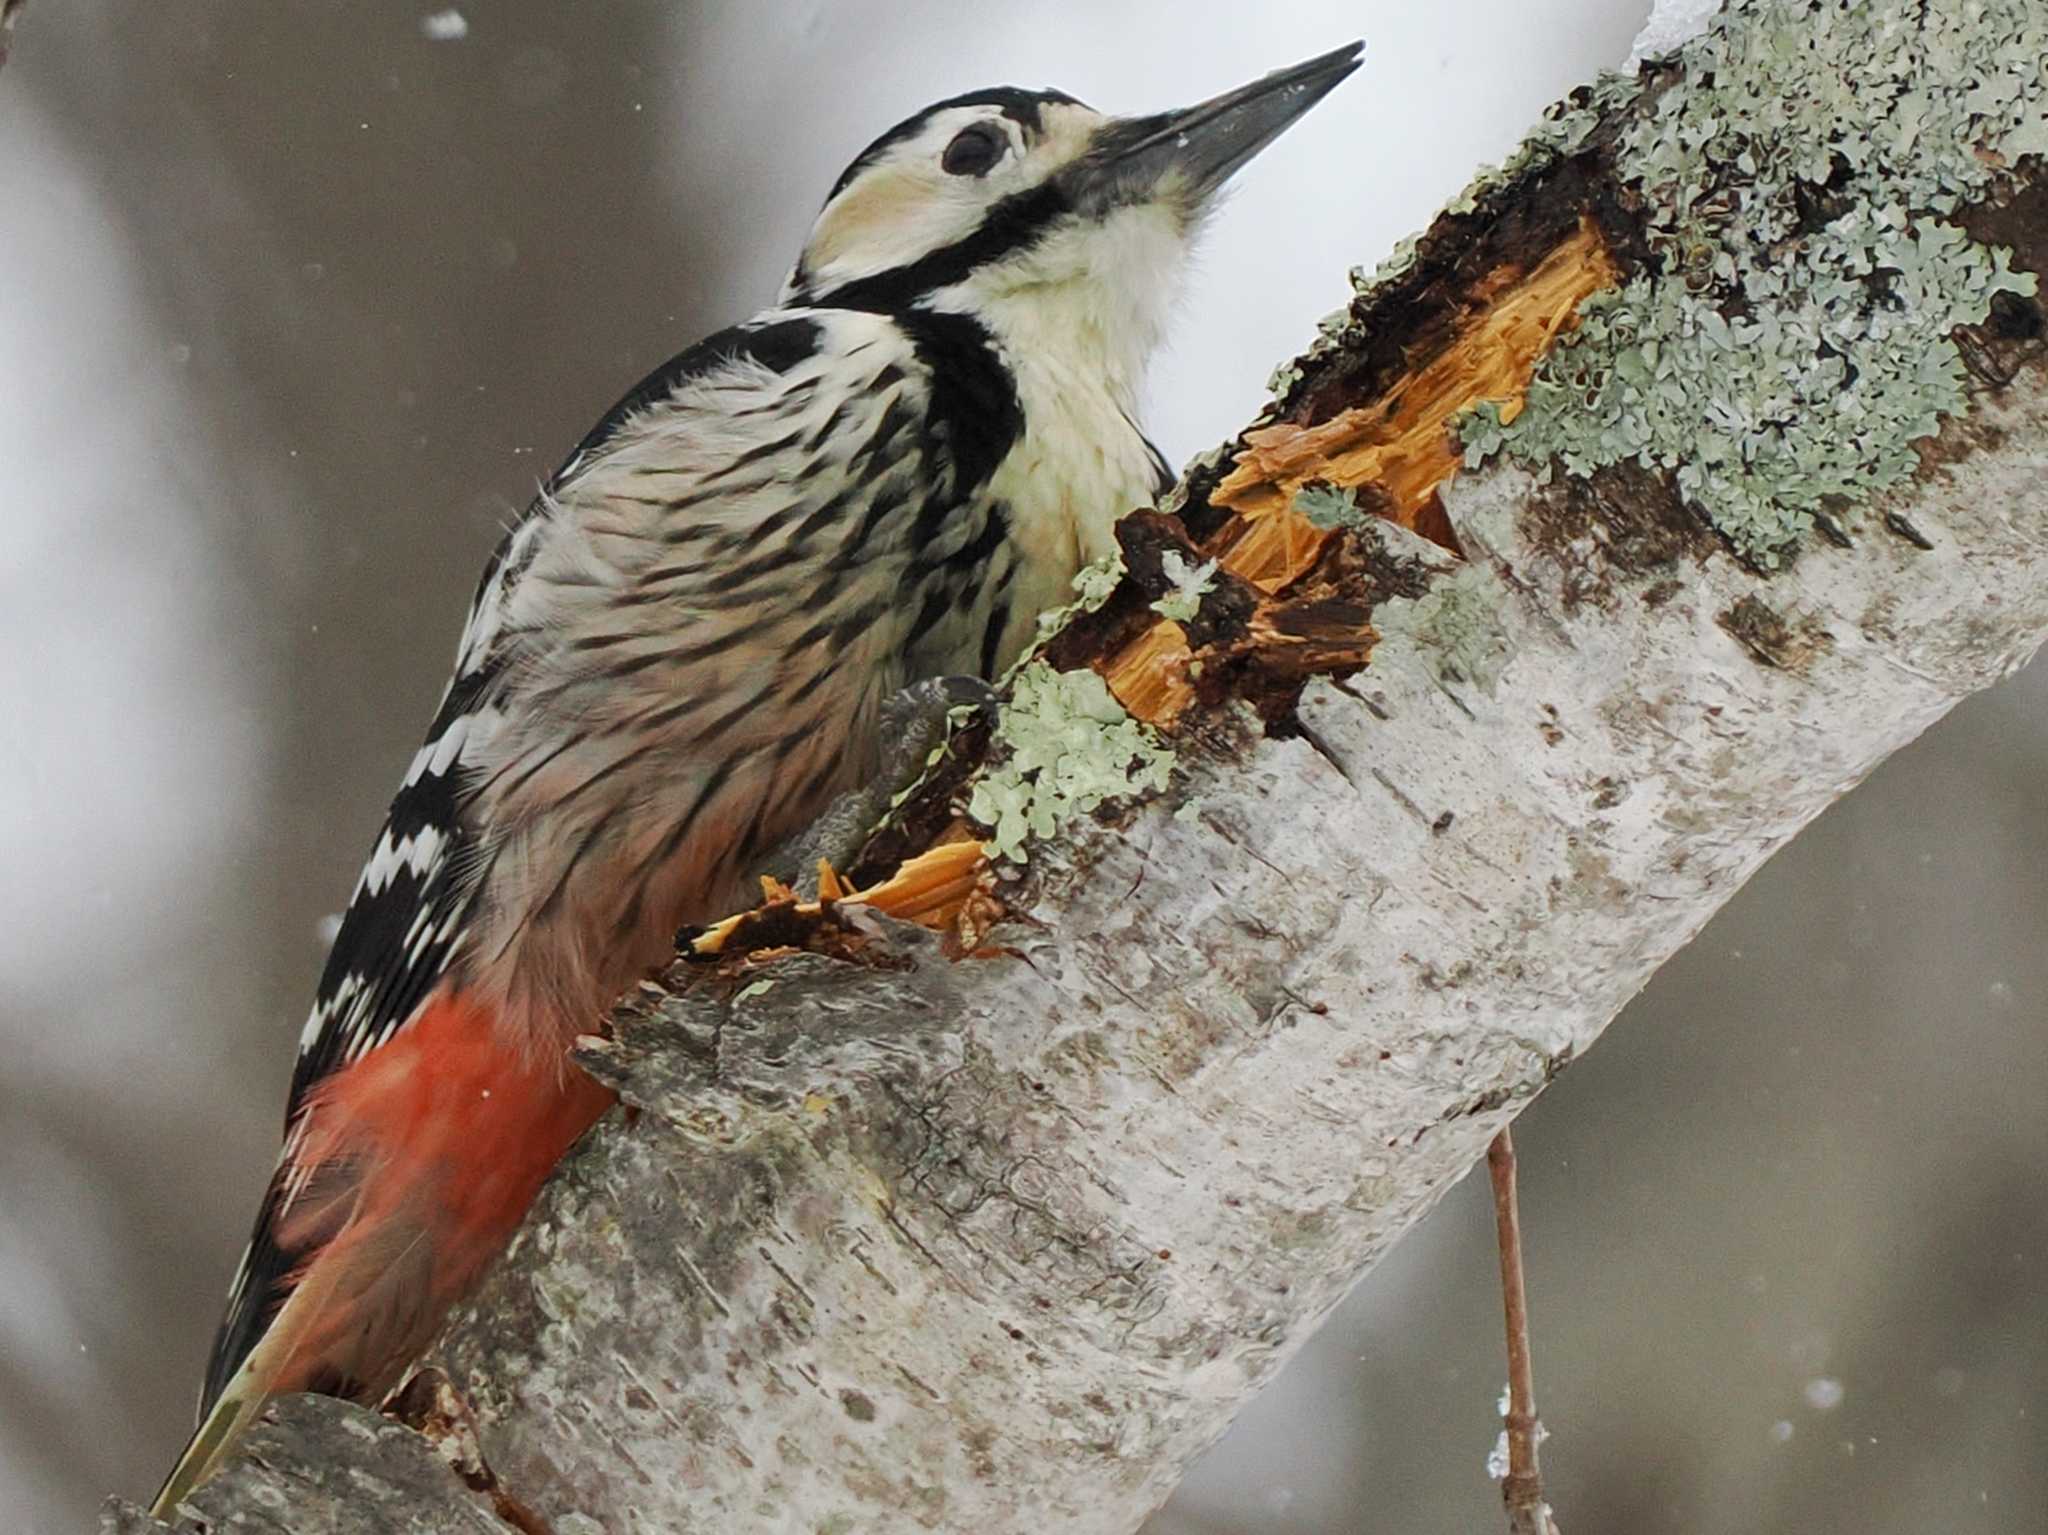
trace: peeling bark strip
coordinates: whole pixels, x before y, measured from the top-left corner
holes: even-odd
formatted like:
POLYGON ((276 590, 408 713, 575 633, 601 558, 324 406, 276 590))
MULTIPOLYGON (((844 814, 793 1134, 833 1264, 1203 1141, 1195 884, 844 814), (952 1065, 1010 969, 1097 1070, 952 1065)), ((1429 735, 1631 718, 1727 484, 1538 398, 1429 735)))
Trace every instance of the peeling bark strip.
MULTIPOLYGON (((1055 672, 1091 667, 1166 731, 1177 759, 1169 792, 1076 818, 1014 865, 988 862, 960 807, 1005 757, 1005 727, 966 729, 933 779, 852 867, 863 896, 777 906, 722 928, 580 1057, 638 1112, 593 1134, 555 1178, 508 1259, 435 1347, 421 1423, 449 1466, 418 1507, 504 1510, 551 1532, 1130 1532, 1348 1288, 1780 843, 1961 698, 2017 667, 2048 635, 2048 347, 2029 278, 2048 262, 2041 23, 2021 0, 1961 6, 1752 0, 1685 56, 1567 104, 1515 161, 1448 212, 1283 380, 1283 394, 1231 460, 1192 472, 1178 523, 1147 515, 1124 524, 1127 578, 1047 648, 1055 672), (1970 407, 1915 443, 1910 411, 1871 450, 1919 467, 1882 494, 1793 491, 1819 509, 1791 561, 1678 490, 1684 471, 1619 461, 1577 478, 1498 461, 1449 479, 1455 412, 1469 459, 1516 445, 1528 416, 1557 431, 1565 384, 1592 410, 1680 393, 1706 448, 1779 428, 1695 366, 1692 335, 1622 337, 1615 299, 1720 334, 1673 293, 1755 292, 1722 326, 1765 326, 1770 347, 1858 347, 1861 332, 1802 333, 1772 306, 1770 263, 1798 263, 1860 211, 1929 257, 1809 302, 1914 341, 1970 407), (1750 248, 1740 177, 1746 118, 1701 133, 1686 112, 1695 89, 1740 102, 1796 35, 1811 94, 1768 98, 1818 145, 1871 57, 1917 82, 1914 109, 1944 123, 1913 151, 1985 169, 1976 193, 1938 215, 1913 198, 1941 181, 1894 145, 1854 169, 1869 205, 1838 207, 1833 160, 1815 152, 1781 243, 1750 248), (1968 46, 1981 115, 1958 120, 1931 50, 1968 46), (2010 274, 1968 236, 2014 247, 2010 274)), ((370 1452, 327 1437, 263 1445, 198 1500, 213 1528, 330 1530, 492 1528, 491 1523, 370 1523, 338 1489, 370 1452)), ((353 1408, 294 1402, 284 1425, 361 1424, 353 1408)))

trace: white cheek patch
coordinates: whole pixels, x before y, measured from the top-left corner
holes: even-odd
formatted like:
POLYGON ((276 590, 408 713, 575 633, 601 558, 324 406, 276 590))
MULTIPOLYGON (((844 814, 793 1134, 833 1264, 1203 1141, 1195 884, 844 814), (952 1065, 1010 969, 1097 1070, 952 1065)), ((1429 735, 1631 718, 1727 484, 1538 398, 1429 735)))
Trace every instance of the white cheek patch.
POLYGON ((820 220, 809 247, 807 262, 818 273, 856 261, 868 269, 874 252, 903 243, 905 227, 918 222, 932 191, 925 179, 900 166, 884 165, 867 171, 835 201, 820 220))
POLYGON ((843 281, 912 264, 924 256, 969 237, 979 225, 985 209, 979 186, 945 176, 934 167, 886 164, 867 171, 828 208, 816 227, 803 262, 812 281, 843 281))
POLYGON ((1102 117, 1088 108, 1049 102, 1042 111, 1040 141, 1028 144, 1021 126, 983 106, 958 107, 935 115, 915 140, 893 147, 882 160, 865 168, 822 212, 805 250, 801 269, 810 283, 829 285, 905 266, 973 235, 993 203, 1041 183, 1083 152, 1102 117), (985 177, 947 175, 940 167, 945 147, 965 127, 994 123, 1005 136, 1009 150, 985 177))

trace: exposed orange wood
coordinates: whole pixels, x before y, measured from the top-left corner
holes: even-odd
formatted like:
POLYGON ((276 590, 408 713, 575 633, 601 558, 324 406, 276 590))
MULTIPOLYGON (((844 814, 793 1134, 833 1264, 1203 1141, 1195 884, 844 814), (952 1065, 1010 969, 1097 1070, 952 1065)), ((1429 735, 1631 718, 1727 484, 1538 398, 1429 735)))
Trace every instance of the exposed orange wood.
POLYGON ((975 888, 985 861, 979 839, 971 838, 941 844, 907 861, 887 880, 870 887, 853 899, 889 915, 936 928, 946 928, 975 888))
MULTIPOLYGON (((1619 279, 1596 226, 1588 220, 1522 278, 1483 284, 1489 298, 1435 355, 1428 357, 1374 400, 1311 426, 1278 424, 1249 432, 1235 468, 1210 499, 1254 523, 1288 510, 1294 494, 1312 479, 1346 487, 1375 482, 1388 493, 1397 520, 1410 527, 1430 497, 1457 470, 1460 454, 1448 428, 1455 417, 1483 400, 1498 401, 1504 421, 1518 414, 1535 367, 1561 333, 1575 325, 1579 302, 1619 279)), ((1269 557, 1239 572, 1261 585, 1286 580, 1305 546, 1297 528, 1291 538, 1283 525, 1300 519, 1278 518, 1282 525, 1261 536, 1251 550, 1269 557)))
MULTIPOLYGON (((1315 424, 1280 423, 1248 432, 1233 469, 1209 499, 1236 514, 1208 543, 1204 551, 1267 594, 1278 593, 1313 567, 1331 533, 1317 528, 1292 508, 1294 495, 1312 481, 1343 487, 1378 486, 1393 519, 1413 529, 1460 464, 1460 451, 1449 428, 1458 415, 1485 400, 1498 401, 1504 420, 1518 414, 1535 367, 1560 334, 1574 326, 1580 301, 1619 280, 1619 270, 1592 221, 1586 220, 1530 270, 1504 266, 1476 286, 1471 311, 1439 347, 1371 400, 1315 424)), ((1195 696, 1185 674, 1190 651, 1180 625, 1161 622, 1096 666, 1113 692, 1131 714, 1157 724, 1171 721, 1195 696)))
POLYGON ((1191 652, 1186 632, 1178 622, 1163 620, 1148 629, 1115 658, 1115 670, 1105 670, 1101 661, 1096 665, 1124 708, 1136 718, 1155 720, 1170 718, 1193 696, 1186 676, 1186 662, 1191 652))
MULTIPOLYGON (((985 862, 980 842, 962 832, 963 840, 945 842, 905 862, 889 879, 856 893, 827 865, 820 867, 822 901, 797 903, 788 888, 775 883, 769 897, 770 903, 789 902, 799 916, 818 916, 827 904, 863 904, 892 916, 942 930, 950 927, 974 891, 985 862)), ((692 944, 697 954, 719 954, 736 931, 760 913, 756 910, 730 916, 699 934, 692 944)), ((773 882, 763 878, 764 892, 773 882)))
POLYGON ((848 898, 857 893, 852 885, 845 881, 833 867, 829 860, 820 858, 817 863, 818 883, 820 902, 832 902, 848 898))

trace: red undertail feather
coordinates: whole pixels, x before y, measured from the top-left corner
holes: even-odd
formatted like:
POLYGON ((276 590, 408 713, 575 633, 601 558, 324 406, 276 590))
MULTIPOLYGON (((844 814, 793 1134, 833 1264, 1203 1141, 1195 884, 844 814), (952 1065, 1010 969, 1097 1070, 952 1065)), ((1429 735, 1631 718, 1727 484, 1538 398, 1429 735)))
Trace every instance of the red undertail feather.
POLYGON ((529 1059, 507 1044, 488 1013, 457 993, 431 997, 407 1028, 320 1083, 305 1105, 306 1132, 291 1162, 303 1188, 282 1214, 278 1235, 284 1249, 309 1253, 292 1277, 294 1286, 320 1296, 262 1386, 265 1396, 307 1388, 370 1396, 388 1388, 429 1337, 448 1307, 466 1293, 510 1238, 561 1155, 615 1101, 611 1093, 559 1059, 529 1059))
POLYGON ((152 1512, 165 1518, 228 1454, 268 1399, 290 1391, 313 1390, 373 1401, 394 1385, 443 1318, 505 1246, 558 1159, 614 1101, 613 1095, 558 1057, 534 1059, 507 1042, 488 1010, 446 988, 432 996, 393 1037, 332 1072, 311 1089, 295 1117, 273 1197, 275 1250, 303 1255, 267 1298, 279 1302, 218 1394, 156 1498, 152 1512))

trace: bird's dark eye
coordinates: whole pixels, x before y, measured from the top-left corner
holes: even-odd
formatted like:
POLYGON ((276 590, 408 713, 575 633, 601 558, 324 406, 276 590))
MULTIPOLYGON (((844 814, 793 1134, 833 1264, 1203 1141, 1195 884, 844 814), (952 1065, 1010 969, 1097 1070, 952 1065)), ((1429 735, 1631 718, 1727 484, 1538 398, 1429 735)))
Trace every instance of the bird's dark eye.
POLYGON ((941 166, 949 174, 979 177, 985 175, 999 161, 1007 147, 1007 140, 998 128, 986 123, 976 123, 964 128, 949 142, 942 155, 941 166))

